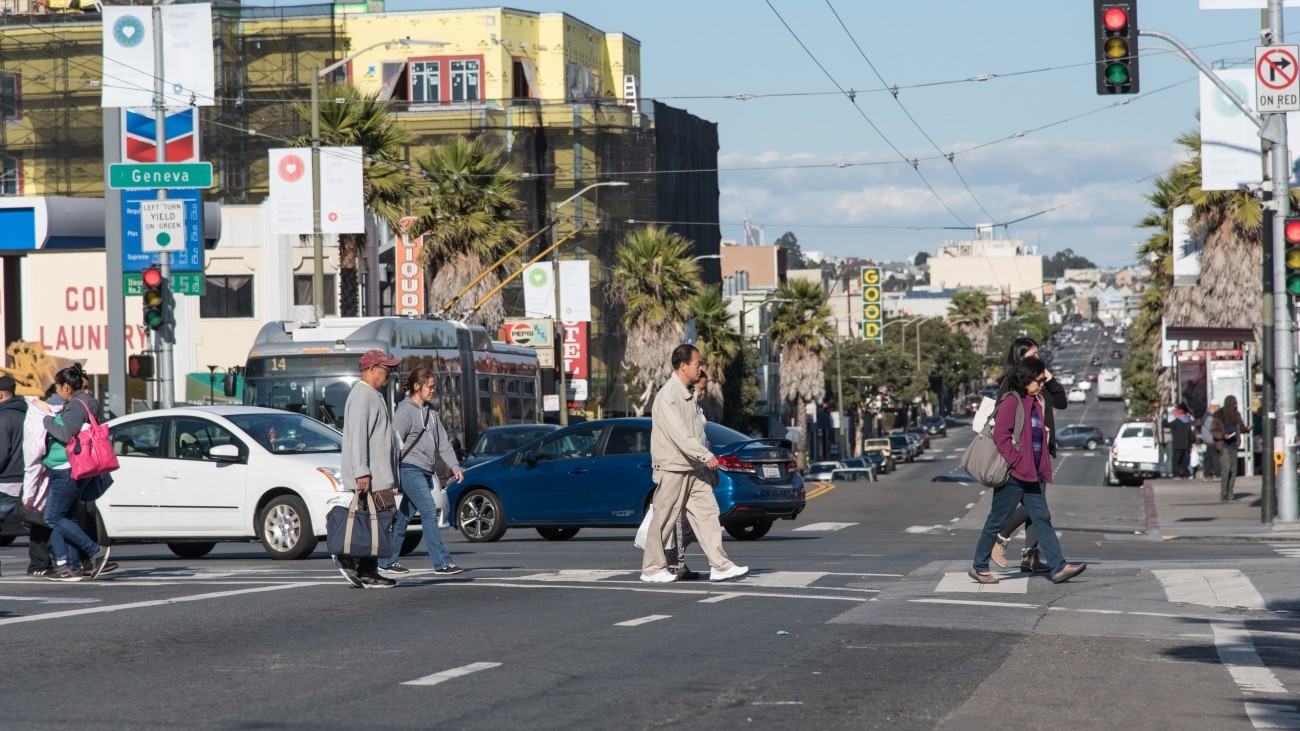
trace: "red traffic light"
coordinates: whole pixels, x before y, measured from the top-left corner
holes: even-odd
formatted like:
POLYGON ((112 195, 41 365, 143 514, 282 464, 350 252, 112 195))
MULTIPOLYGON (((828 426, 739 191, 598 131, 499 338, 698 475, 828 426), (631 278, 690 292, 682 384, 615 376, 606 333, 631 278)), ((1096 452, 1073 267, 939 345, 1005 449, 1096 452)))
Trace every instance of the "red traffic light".
POLYGON ((142 279, 144 286, 151 288, 156 288, 162 283, 162 275, 160 270, 155 267, 150 267, 142 272, 142 279))
POLYGON ((1286 243, 1292 245, 1300 245, 1300 219, 1289 219, 1285 222, 1284 229, 1284 235, 1286 243))
POLYGON ((1128 23, 1128 14, 1124 9, 1117 7, 1112 7, 1104 12, 1103 17, 1103 23, 1105 28, 1110 31, 1119 31, 1126 27, 1128 23))

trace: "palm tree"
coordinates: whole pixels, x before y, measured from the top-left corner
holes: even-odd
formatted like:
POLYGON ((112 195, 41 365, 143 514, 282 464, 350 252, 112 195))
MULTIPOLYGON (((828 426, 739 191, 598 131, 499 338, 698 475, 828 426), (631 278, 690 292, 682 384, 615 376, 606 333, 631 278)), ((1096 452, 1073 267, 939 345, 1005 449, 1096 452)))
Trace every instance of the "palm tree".
MULTIPOLYGON (((320 133, 322 146, 361 147, 363 156, 363 201, 367 211, 379 216, 394 232, 404 211, 404 201, 408 194, 420 195, 420 184, 398 164, 413 135, 394 117, 392 100, 379 100, 377 93, 366 94, 349 85, 328 88, 321 95, 327 99, 341 99, 343 103, 328 103, 320 108, 320 133)), ((367 244, 365 233, 339 234, 339 281, 340 315, 355 316, 359 313, 359 280, 357 263, 367 244)), ((295 110, 304 119, 310 121, 312 114, 310 104, 295 103, 295 110)), ((310 146, 312 139, 308 136, 295 139, 294 146, 310 146)))
POLYGON ((672 373, 668 354, 684 340, 684 324, 692 314, 691 297, 701 289, 699 263, 689 257, 694 243, 664 227, 648 226, 630 232, 617 252, 610 291, 613 299, 622 304, 627 343, 624 359, 624 383, 630 403, 638 416, 645 413, 656 391, 672 373))
MULTIPOLYGON (((417 159, 416 164, 432 181, 430 192, 413 225, 413 230, 425 232, 421 258, 426 270, 433 273, 429 289, 430 301, 436 303, 448 301, 493 262, 522 240, 522 225, 516 214, 522 207, 517 194, 521 171, 518 165, 508 160, 502 148, 486 138, 467 139, 457 136, 438 143, 417 159)), ((474 320, 494 331, 504 320, 504 307, 500 297, 492 297, 475 313, 474 320)), ((464 295, 465 300, 475 303, 500 283, 500 276, 493 272, 464 295)))
POLYGON ((826 358, 824 345, 836 336, 830 322, 831 312, 827 302, 827 295, 817 283, 795 278, 784 283, 776 290, 776 299, 785 301, 774 306, 768 334, 780 354, 780 383, 781 398, 792 404, 797 425, 802 435, 801 455, 807 452, 808 438, 805 409, 805 404, 810 401, 820 401, 825 395, 825 381, 823 369, 826 358))
POLYGON ((992 320, 992 312, 987 295, 980 290, 969 289, 960 291, 953 296, 948 307, 949 321, 959 323, 960 328, 969 335, 975 352, 982 354, 986 352, 988 337, 988 328, 992 320))
POLYGON ((721 418, 723 409, 722 395, 726 369, 739 352, 739 336, 731 324, 731 315, 728 302, 717 287, 708 287, 692 297, 690 302, 696 329, 696 344, 700 351, 708 377, 706 397, 702 405, 707 419, 718 422, 721 418))

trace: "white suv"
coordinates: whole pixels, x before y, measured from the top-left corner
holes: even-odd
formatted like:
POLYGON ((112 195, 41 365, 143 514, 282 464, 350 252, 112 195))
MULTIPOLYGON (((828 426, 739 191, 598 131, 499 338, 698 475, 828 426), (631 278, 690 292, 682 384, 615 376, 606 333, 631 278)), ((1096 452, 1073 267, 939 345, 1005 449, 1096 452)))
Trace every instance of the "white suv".
POLYGON ((1119 485, 1140 486, 1146 478, 1159 477, 1161 473, 1161 462, 1153 424, 1149 422, 1127 422, 1122 426, 1114 439, 1105 468, 1105 485, 1119 485))

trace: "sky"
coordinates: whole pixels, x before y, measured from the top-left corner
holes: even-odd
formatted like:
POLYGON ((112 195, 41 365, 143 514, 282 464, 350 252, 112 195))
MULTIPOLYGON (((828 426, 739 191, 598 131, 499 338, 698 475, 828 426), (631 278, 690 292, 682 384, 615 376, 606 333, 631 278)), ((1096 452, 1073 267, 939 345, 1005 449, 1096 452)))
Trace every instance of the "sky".
MULTIPOLYGON (((1019 238, 1048 256, 1067 247, 1105 268, 1135 264, 1136 246, 1148 234, 1134 225, 1150 210, 1143 195, 1153 189, 1153 178, 1187 156, 1174 138, 1197 128, 1198 88, 1196 68, 1168 52, 1163 41, 1143 38, 1139 96, 1097 96, 1095 89, 1092 3, 1085 0, 769 0, 551 0, 515 0, 508 7, 543 12, 565 12, 603 31, 627 33, 641 42, 641 93, 718 124, 722 232, 725 239, 745 240, 742 222, 749 218, 769 243, 791 230, 804 251, 877 259, 901 259, 949 240, 972 239, 975 224, 993 222, 996 238, 1019 238), (836 89, 854 90, 853 101, 836 89)), ((1197 0, 1142 0, 1137 25, 1175 35, 1210 65, 1251 66, 1261 15, 1257 10, 1199 10, 1197 0)), ((388 0, 389 11, 477 6, 414 0, 388 0)), ((1300 35, 1300 10, 1287 10, 1284 21, 1300 35)))

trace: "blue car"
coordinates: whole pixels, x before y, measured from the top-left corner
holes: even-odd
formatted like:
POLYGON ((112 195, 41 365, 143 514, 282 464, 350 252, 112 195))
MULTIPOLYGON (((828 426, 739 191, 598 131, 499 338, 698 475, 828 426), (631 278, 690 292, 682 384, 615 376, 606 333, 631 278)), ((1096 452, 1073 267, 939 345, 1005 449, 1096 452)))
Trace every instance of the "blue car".
MULTIPOLYGON (((647 418, 623 418, 587 422, 566 427, 521 446, 501 458, 466 469, 463 481, 447 488, 457 527, 470 542, 498 541, 508 528, 531 527, 547 540, 569 540, 584 527, 637 527, 643 519, 654 491, 650 458, 651 420, 647 418)), ((753 439, 721 425, 709 424, 705 432, 719 461, 718 482, 714 489, 720 511, 720 521, 728 533, 739 540, 755 540, 767 534, 775 519, 795 519, 807 504, 802 476, 798 474, 791 442, 783 439, 753 439)))

